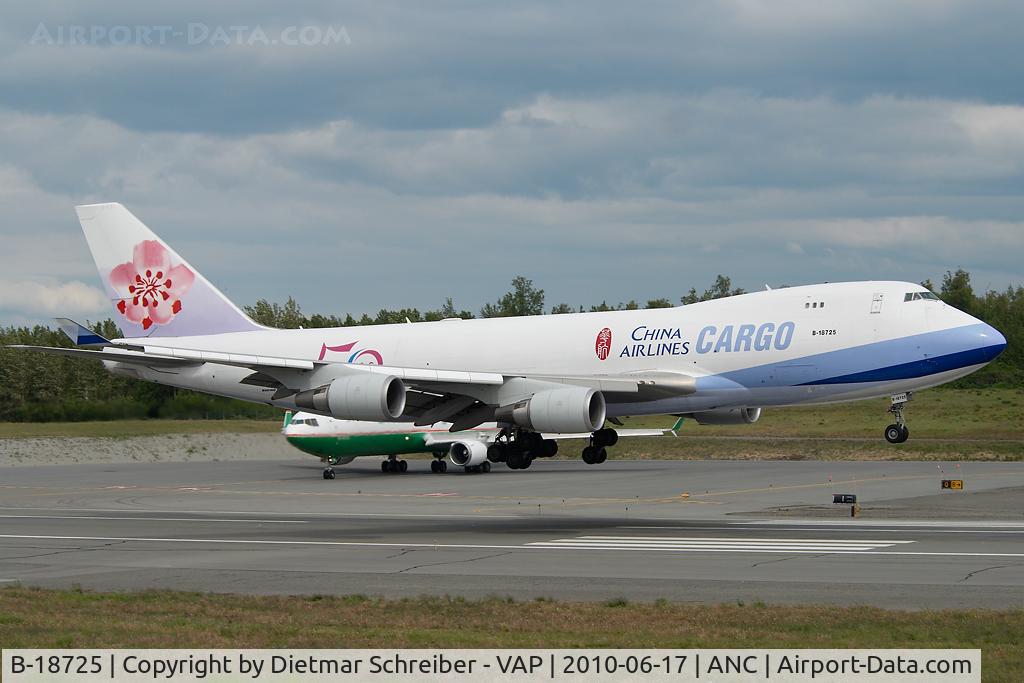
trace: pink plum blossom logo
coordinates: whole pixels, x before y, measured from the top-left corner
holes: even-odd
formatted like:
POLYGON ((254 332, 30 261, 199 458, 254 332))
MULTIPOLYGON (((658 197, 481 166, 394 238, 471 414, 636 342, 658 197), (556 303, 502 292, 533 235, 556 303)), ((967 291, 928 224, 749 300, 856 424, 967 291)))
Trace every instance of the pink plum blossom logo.
POLYGON ((171 266, 170 252, 157 240, 145 240, 134 246, 132 261, 123 263, 112 269, 109 276, 110 283, 119 296, 116 309, 129 321, 143 326, 147 331, 153 325, 167 325, 182 309, 182 298, 192 285, 195 278, 194 273, 183 264, 171 266))
POLYGON ((328 346, 325 342, 322 346, 318 360, 324 360, 328 352, 341 353, 348 355, 347 362, 370 365, 383 365, 382 355, 377 350, 371 349, 355 349, 357 342, 350 343, 336 346, 328 346))

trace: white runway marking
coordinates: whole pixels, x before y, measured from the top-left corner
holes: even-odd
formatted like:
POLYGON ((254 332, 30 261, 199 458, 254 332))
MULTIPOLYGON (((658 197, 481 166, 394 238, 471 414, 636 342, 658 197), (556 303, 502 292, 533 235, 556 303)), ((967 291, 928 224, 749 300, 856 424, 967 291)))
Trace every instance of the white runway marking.
POLYGON ((140 542, 196 544, 265 545, 327 547, 386 547, 452 549, 490 549, 546 551, 583 550, 614 550, 677 552, 727 552, 750 553, 822 554, 958 557, 1024 557, 1024 553, 944 552, 906 551, 894 550, 858 550, 854 549, 832 550, 817 549, 813 550, 757 549, 740 548, 686 549, 667 547, 627 548, 611 546, 552 546, 531 544, 521 545, 486 544, 422 543, 397 543, 342 541, 311 541, 256 539, 213 539, 83 536, 36 535, 0 534, 0 538, 32 540, 56 540, 118 542, 140 542))
POLYGON ((572 548, 592 548, 626 550, 757 551, 772 552, 802 551, 807 552, 866 551, 914 542, 902 540, 833 539, 755 538, 620 536, 595 535, 535 542, 528 544, 534 546, 572 548))
POLYGON ((67 520, 74 519, 97 520, 158 521, 185 522, 209 522, 232 523, 248 523, 307 524, 309 521, 301 520, 246 519, 181 518, 153 517, 107 516, 67 515, 16 515, 0 514, 0 519, 58 519, 67 520))
POLYGON ((778 526, 782 525, 851 527, 866 526, 919 527, 931 528, 954 527, 963 527, 968 528, 975 527, 983 529, 994 528, 1005 528, 1024 529, 1024 522, 980 520, 976 521, 960 520, 864 520, 860 519, 847 521, 831 520, 805 520, 801 519, 779 520, 764 520, 738 521, 730 523, 739 526, 762 525, 778 526))
MULTIPOLYGON (((992 534, 1024 534, 1024 529, 972 528, 943 529, 930 527, 926 528, 903 527, 895 528, 882 528, 876 525, 869 525, 870 529, 860 529, 854 525, 827 527, 823 525, 813 526, 803 526, 799 525, 787 526, 783 528, 773 525, 771 531, 810 531, 820 533, 824 531, 833 532, 850 532, 869 531, 873 533, 959 534, 975 534, 979 533, 992 534)), ((735 531, 739 528, 750 529, 757 528, 744 522, 742 527, 735 526, 735 522, 729 526, 617 526, 616 529, 634 530, 692 531, 696 529, 704 531, 735 531)))

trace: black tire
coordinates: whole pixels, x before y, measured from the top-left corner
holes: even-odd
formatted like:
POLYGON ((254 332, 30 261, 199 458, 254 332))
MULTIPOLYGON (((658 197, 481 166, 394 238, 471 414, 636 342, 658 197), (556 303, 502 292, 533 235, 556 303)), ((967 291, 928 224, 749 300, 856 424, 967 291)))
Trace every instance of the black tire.
POLYGON ((524 453, 521 451, 513 450, 507 454, 506 463, 510 469, 518 470, 516 469, 523 469, 523 463, 526 458, 524 453))
POLYGON ((601 447, 597 449, 595 464, 599 464, 604 463, 607 459, 607 451, 605 447, 601 447))
POLYGON ((438 473, 438 462, 437 460, 433 460, 430 466, 432 474, 433 473, 438 473))
POLYGON ((389 472, 389 462, 390 461, 386 460, 381 462, 381 470, 384 474, 389 472))
POLYGON ((596 446, 603 447, 610 447, 615 445, 618 441, 618 435, 616 430, 609 428, 603 428, 594 433, 594 442, 596 446))
POLYGON ((591 465, 596 463, 597 451, 596 447, 592 446, 588 446, 583 449, 582 454, 582 459, 586 464, 591 465))
POLYGON ((533 459, 528 453, 523 457, 523 461, 519 469, 528 469, 532 465, 533 459))
POLYGON ((323 479, 327 480, 331 480, 335 479, 335 471, 328 469, 323 470, 323 479))
POLYGON ((408 467, 408 465, 407 461, 401 460, 397 461, 399 471, 403 473, 407 471, 408 467))
POLYGON ((905 425, 901 425, 901 435, 900 439, 898 443, 903 443, 907 441, 909 437, 909 428, 905 425))
POLYGON ((554 457, 558 451, 558 443, 553 439, 547 439, 542 442, 540 454, 541 457, 554 457))
POLYGON ((497 463, 498 462, 505 462, 507 458, 508 450, 503 444, 493 444, 488 447, 487 453, 487 457, 489 461, 497 463))
POLYGON ((890 444, 902 443, 904 439, 904 432, 900 425, 894 423, 887 426, 884 433, 885 438, 890 444))
POLYGON ((443 460, 439 461, 439 472, 444 474, 447 470, 447 462, 443 460))
POLYGON ((485 473, 489 473, 491 470, 491 466, 490 462, 486 461, 480 465, 481 472, 485 473))

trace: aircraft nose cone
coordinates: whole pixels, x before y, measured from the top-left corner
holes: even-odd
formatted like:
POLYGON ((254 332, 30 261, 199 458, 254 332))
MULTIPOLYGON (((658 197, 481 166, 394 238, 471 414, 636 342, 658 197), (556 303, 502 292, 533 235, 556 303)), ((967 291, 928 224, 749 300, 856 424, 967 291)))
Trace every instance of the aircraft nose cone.
POLYGON ((1004 335, 993 327, 987 324, 983 324, 978 334, 978 347, 985 352, 987 357, 985 363, 994 359, 1005 349, 1007 344, 1004 335))

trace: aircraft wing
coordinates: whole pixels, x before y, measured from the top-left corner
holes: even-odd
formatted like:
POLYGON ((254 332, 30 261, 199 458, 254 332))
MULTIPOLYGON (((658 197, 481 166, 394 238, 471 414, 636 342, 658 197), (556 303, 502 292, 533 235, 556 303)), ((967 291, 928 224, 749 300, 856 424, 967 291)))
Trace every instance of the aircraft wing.
POLYGON ((494 408, 525 399, 542 390, 567 386, 581 386, 601 391, 609 403, 642 401, 691 394, 697 390, 695 377, 679 373, 653 371, 620 375, 564 376, 516 374, 358 364, 187 349, 161 345, 137 345, 114 341, 100 348, 73 348, 14 345, 10 347, 38 352, 89 358, 147 367, 192 366, 211 363, 247 368, 253 371, 242 383, 276 389, 274 399, 284 399, 299 392, 317 388, 339 378, 357 373, 373 373, 391 375, 401 379, 408 390, 407 408, 404 417, 420 425, 443 421, 453 422, 452 432, 469 429, 494 418, 494 408))
MULTIPOLYGON (((679 436, 673 428, 653 429, 622 429, 616 428, 616 433, 620 438, 627 437, 658 437, 666 435, 679 436)), ((568 439, 586 439, 593 435, 589 432, 581 433, 566 433, 542 434, 543 438, 559 440, 568 439)))

